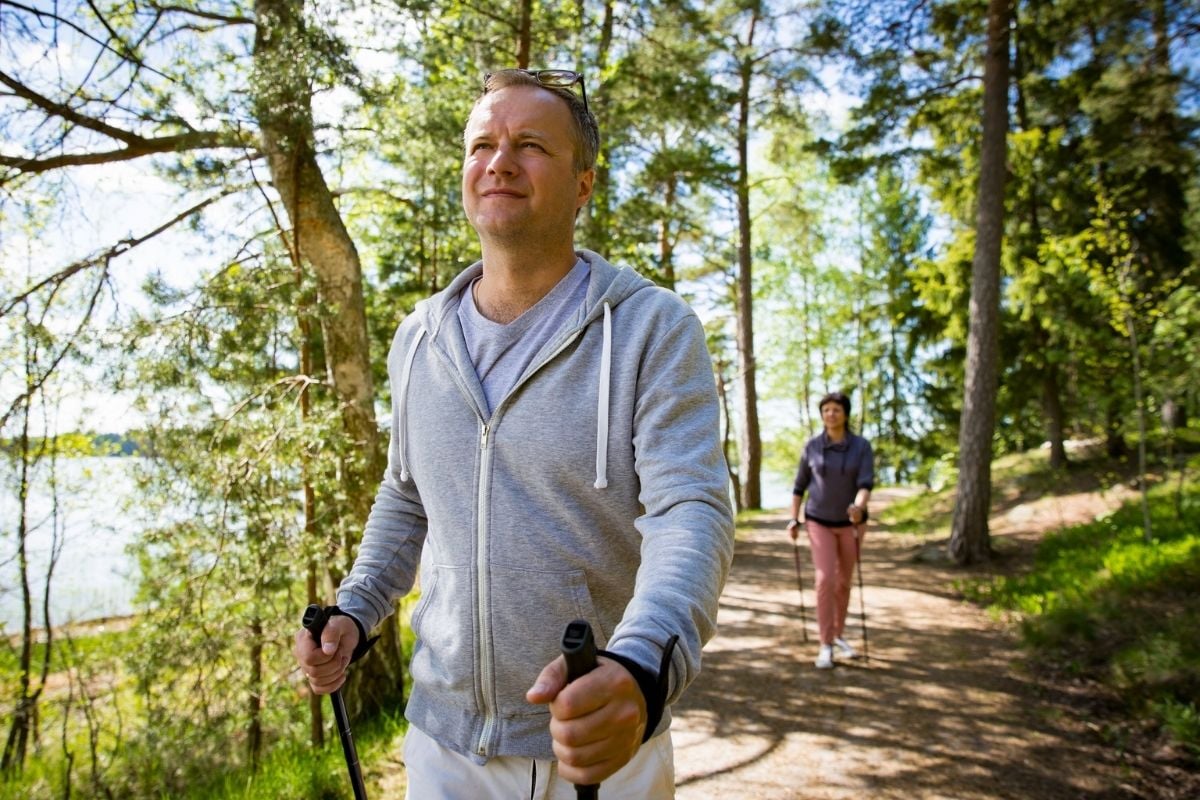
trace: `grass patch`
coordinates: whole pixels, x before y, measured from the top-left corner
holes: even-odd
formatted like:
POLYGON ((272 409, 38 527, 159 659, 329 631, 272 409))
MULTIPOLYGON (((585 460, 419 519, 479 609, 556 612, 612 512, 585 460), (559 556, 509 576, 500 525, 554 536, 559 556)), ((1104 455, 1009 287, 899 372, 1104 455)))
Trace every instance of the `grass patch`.
MULTIPOLYGON (((291 742, 274 747, 255 770, 247 769, 220 776, 187 794, 193 800, 277 800, 282 797, 298 800, 350 800, 353 796, 346 765, 338 736, 331 726, 327 731, 325 746, 317 749, 307 743, 291 742)), ((408 726, 401 713, 383 716, 355 726, 353 731, 368 796, 383 796, 376 767, 394 760, 395 751, 408 726)))
MULTIPOLYGON (((1024 641, 1039 657, 1077 675, 1099 680, 1117 692, 1131 714, 1155 720, 1195 756, 1200 756, 1200 718, 1196 699, 1200 693, 1200 592, 1200 484, 1195 481, 1163 481, 1149 492, 1153 540, 1145 542, 1140 499, 1129 503, 1108 517, 1051 534, 1038 546, 1031 569, 1022 574, 965 582, 962 588, 969 598, 1019 618, 1024 641)), ((1197 475, 1195 461, 1189 472, 1197 475)))

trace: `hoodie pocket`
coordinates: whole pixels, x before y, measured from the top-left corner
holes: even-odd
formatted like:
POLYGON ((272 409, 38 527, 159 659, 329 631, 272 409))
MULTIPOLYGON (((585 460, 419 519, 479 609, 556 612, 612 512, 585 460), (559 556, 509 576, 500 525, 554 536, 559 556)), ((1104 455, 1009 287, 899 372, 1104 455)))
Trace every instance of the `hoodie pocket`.
POLYGON ((457 706, 470 707, 474 702, 474 649, 472 593, 469 568, 435 565, 429 571, 431 578, 423 589, 421 598, 413 613, 411 624, 417 642, 410 667, 413 681, 435 691, 457 694, 452 700, 457 706))
POLYGON ((545 707, 531 705, 525 701, 525 694, 543 668, 561 653, 561 638, 567 624, 577 618, 591 622, 598 649, 607 644, 607 632, 600 630, 583 570, 561 571, 531 570, 493 565, 491 569, 492 585, 491 632, 495 657, 496 695, 500 713, 507 716, 545 714, 545 707))

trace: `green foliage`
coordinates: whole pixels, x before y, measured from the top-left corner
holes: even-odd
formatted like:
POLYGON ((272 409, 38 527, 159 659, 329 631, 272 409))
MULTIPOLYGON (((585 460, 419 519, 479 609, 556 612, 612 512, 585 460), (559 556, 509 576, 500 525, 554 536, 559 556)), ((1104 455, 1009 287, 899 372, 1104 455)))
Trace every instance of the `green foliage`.
POLYGON ((311 748, 290 744, 275 747, 257 771, 239 770, 221 775, 216 782, 201 782, 186 796, 200 800, 270 800, 274 798, 295 798, 299 800, 334 800, 351 797, 344 760, 340 747, 335 741, 318 751, 311 748))
POLYGON ((1154 716, 1160 719, 1176 741, 1183 742, 1194 757, 1200 757, 1200 710, 1195 702, 1180 701, 1172 698, 1159 701, 1151 701, 1149 706, 1154 716))
POLYGON ((1144 542, 1139 504, 1132 502, 1106 518, 1051 534, 1039 546, 1029 572, 966 584, 967 596, 1001 611, 1018 615, 1027 644, 1039 652, 1039 661, 1056 663, 1078 673, 1105 681, 1117 691, 1133 713, 1153 715, 1193 752, 1200 748, 1194 700, 1200 690, 1200 641, 1194 636, 1200 621, 1200 599, 1194 590, 1200 581, 1200 482, 1194 474, 1199 461, 1189 466, 1193 477, 1181 486, 1166 480, 1150 492, 1155 541, 1144 542), (1177 504, 1174 493, 1182 491, 1183 501, 1177 504))
MULTIPOLYGON (((993 450, 1001 454, 1028 448, 1050 436, 1107 434, 1115 447, 1123 433, 1120 421, 1133 418, 1131 333, 1138 334, 1143 383, 1153 403, 1169 398, 1194 408, 1195 362, 1186 346, 1181 360, 1158 326, 1183 299, 1175 295, 1195 279, 1194 215, 1196 119, 1186 86, 1193 67, 1181 54, 1189 35, 1189 7, 1169 3, 1159 7, 1105 1, 1015 7, 1014 62, 1003 263, 1005 275, 1001 342, 1002 367, 993 450), (1176 367, 1165 369, 1154 361, 1172 359, 1176 367)), ((855 182, 887 163, 906 163, 937 206, 941 242, 928 270, 917 264, 911 273, 922 312, 933 321, 926 345, 935 351, 925 365, 932 386, 954 388, 919 396, 925 411, 955 440, 966 333, 966 279, 973 252, 980 130, 979 82, 984 6, 942 1, 911 8, 897 3, 825 3, 820 31, 863 85, 862 102, 852 110, 849 129, 821 146, 841 179, 855 182)))
MULTIPOLYGON (((47 800, 64 795, 64 787, 69 784, 91 796, 104 796, 105 787, 109 787, 108 772, 119 758, 113 755, 119 748, 121 720, 133 710, 128 695, 129 684, 121 662, 134 635, 118 620, 111 631, 98 632, 98 625, 76 633, 61 632, 54 638, 49 677, 39 707, 40 736, 36 738, 23 769, 0 779, 0 798, 16 800, 47 800)), ((12 685, 18 680, 17 663, 7 655, 0 663, 0 683, 5 697, 11 696, 12 685)))
MULTIPOLYGON (((325 747, 315 751, 308 743, 307 697, 300 689, 300 679, 286 662, 267 693, 269 743, 254 764, 245 755, 246 734, 235 723, 247 697, 238 689, 236 656, 247 644, 210 640, 204 650, 208 663, 180 661, 176 646, 197 657, 187 638, 171 635, 170 629, 183 627, 177 619, 164 634, 150 631, 152 616, 87 627, 55 638, 50 687, 39 708, 43 733, 23 771, 0 781, 0 800, 48 800, 63 796, 68 781, 82 796, 141 798, 251 799, 304 798, 319 800, 350 797, 344 760, 328 704, 324 703, 325 747), (151 685, 144 667, 149 661, 157 664, 151 685)), ((355 741, 370 786, 378 774, 371 766, 389 763, 407 726, 399 709, 354 726, 355 741)), ((6 693, 17 679, 15 655, 0 650, 0 689, 6 693)), ((287 617, 278 648, 287 649, 296 620, 287 617)), ((400 606, 405 620, 419 596, 414 592, 400 606)), ((412 630, 406 626, 405 652, 412 653, 412 630)))
MULTIPOLYGON (((211 775, 195 784, 185 795, 192 800, 277 800, 281 798, 300 800, 349 800, 352 796, 344 755, 337 735, 331 729, 325 747, 318 749, 296 741, 283 742, 274 747, 255 770, 239 770, 211 775)), ((385 714, 367 724, 359 725, 353 729, 355 743, 369 796, 384 796, 375 782, 380 766, 393 761, 408 725, 402 716, 385 714)))

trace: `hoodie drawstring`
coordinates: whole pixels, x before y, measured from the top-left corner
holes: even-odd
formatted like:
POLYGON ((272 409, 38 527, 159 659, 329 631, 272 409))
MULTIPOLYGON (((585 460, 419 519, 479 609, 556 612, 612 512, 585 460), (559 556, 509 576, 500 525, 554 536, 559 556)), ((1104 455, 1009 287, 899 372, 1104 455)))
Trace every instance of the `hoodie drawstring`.
POLYGON ((406 397, 411 373, 411 369, 418 346, 426 331, 420 326, 407 353, 401 375, 397 399, 398 404, 396 437, 402 481, 409 481, 409 475, 406 454, 406 416, 407 406, 406 397))
POLYGON ((596 476, 594 488, 603 489, 608 486, 606 470, 609 415, 611 358, 611 309, 609 303, 605 302, 604 307, 603 338, 599 383, 597 413, 596 476))

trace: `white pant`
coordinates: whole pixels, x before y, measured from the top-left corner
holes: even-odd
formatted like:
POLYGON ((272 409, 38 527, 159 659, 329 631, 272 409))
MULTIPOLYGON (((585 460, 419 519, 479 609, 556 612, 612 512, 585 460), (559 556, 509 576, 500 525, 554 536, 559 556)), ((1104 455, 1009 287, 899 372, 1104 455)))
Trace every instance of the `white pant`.
MULTIPOLYGON (((406 800, 576 800, 574 786, 557 776, 557 761, 515 757, 497 757, 480 766, 468 758, 442 746, 411 724, 402 747, 408 781, 406 800)), ((672 800, 675 796, 672 740, 669 730, 644 743, 630 762, 601 784, 599 794, 604 800, 672 800)))

